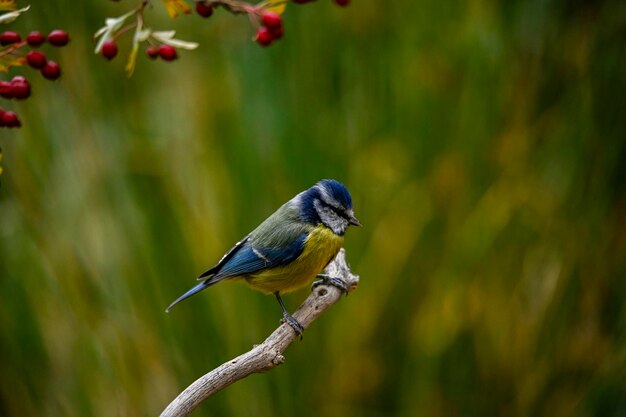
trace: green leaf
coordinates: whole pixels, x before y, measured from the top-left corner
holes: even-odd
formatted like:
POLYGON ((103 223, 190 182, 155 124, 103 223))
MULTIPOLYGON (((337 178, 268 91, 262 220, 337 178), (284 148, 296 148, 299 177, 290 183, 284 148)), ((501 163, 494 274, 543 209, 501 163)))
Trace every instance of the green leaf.
POLYGON ((138 21, 137 27, 134 34, 133 39, 132 48, 125 69, 128 77, 131 77, 134 71, 136 65, 136 61, 139 49, 140 43, 147 40, 151 33, 151 29, 143 29, 141 22, 142 21, 138 21))
POLYGON ((18 67, 26 64, 27 61, 25 57, 13 57, 9 56, 2 60, 4 62, 0 62, 0 72, 8 72, 11 67, 18 67))
POLYGON ((10 23, 12 22, 20 16, 20 14, 29 10, 30 6, 29 6, 24 7, 24 8, 7 13, 4 14, 0 16, 0 23, 10 23))
POLYGON ((95 49, 96 54, 100 53, 103 45, 106 41, 111 39, 115 32, 121 28, 127 18, 131 16, 136 13, 136 10, 131 10, 131 11, 123 15, 116 18, 105 18, 105 26, 99 29, 94 35, 94 39, 100 37, 95 49))
POLYGON ((287 1, 283 0, 268 0, 262 4, 265 10, 272 11, 278 14, 282 14, 285 11, 286 7, 287 1))
POLYGON ((168 14, 171 18, 176 18, 180 13, 186 14, 191 14, 191 9, 184 0, 163 0, 168 14))
POLYGON ((0 0, 0 11, 10 11, 15 10, 16 6, 16 1, 14 0, 0 0))
POLYGON ((153 32, 151 35, 152 37, 162 43, 170 45, 179 48, 189 50, 193 50, 197 48, 199 44, 195 42, 185 41, 174 38, 176 31, 160 31, 158 32, 153 32))

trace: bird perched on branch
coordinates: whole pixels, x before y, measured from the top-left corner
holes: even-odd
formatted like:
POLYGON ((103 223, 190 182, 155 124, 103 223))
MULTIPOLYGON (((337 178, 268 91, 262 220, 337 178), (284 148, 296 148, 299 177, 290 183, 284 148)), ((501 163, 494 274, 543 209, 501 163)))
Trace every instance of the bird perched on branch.
POLYGON ((305 286, 316 276, 322 279, 313 284, 324 283, 334 285, 347 292, 346 284, 339 278, 328 276, 320 273, 335 257, 342 246, 345 232, 350 225, 362 226, 353 213, 351 196, 343 184, 335 180, 322 180, 310 188, 300 193, 283 205, 249 234, 228 251, 217 264, 202 274, 198 279, 203 281, 178 298, 167 308, 168 312, 174 305, 214 284, 227 279, 244 280, 253 288, 269 294, 274 294, 279 303, 283 313, 283 318, 299 336, 304 330, 302 326, 286 309, 280 295, 305 286))

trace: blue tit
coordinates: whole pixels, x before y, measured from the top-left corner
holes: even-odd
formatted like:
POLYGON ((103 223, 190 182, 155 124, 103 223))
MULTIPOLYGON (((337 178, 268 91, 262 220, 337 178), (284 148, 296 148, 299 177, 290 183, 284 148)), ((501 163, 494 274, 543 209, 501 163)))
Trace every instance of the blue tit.
POLYGON ((300 193, 283 205, 225 254, 217 264, 198 277, 202 282, 190 289, 171 304, 166 311, 181 301, 223 280, 244 280, 253 288, 268 294, 274 294, 279 303, 283 313, 283 318, 299 336, 304 328, 286 309, 280 295, 306 286, 316 276, 322 277, 323 281, 346 290, 343 281, 319 273, 334 259, 343 244, 345 232, 350 225, 361 226, 353 212, 351 195, 343 184, 335 180, 322 180, 310 188, 300 193))

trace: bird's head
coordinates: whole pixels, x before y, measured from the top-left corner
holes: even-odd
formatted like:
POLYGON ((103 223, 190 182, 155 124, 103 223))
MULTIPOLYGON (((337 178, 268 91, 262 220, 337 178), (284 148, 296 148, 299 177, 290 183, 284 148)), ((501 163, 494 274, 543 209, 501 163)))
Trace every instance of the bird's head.
POLYGON ((332 230, 335 234, 340 235, 344 234, 349 225, 361 226, 361 224, 355 216, 352 206, 352 200, 350 194, 343 184, 335 180, 330 180, 326 179, 319 182, 309 189, 303 192, 296 197, 295 201, 299 208, 303 220, 314 225, 321 223, 332 230))

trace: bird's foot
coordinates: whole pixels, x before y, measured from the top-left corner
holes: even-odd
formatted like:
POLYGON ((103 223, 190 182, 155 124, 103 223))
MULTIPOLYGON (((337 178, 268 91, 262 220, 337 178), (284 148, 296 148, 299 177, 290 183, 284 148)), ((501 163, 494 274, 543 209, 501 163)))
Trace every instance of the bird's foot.
POLYGON ((334 286, 342 291, 344 295, 348 295, 349 291, 348 285, 343 279, 335 277, 330 276, 326 274, 318 274, 317 277, 322 279, 313 282, 312 289, 313 289, 320 285, 330 285, 334 286))
POLYGON ((283 314, 283 318, 281 319, 281 323, 287 323, 295 332, 299 337, 300 335, 300 340, 302 340, 302 334, 304 330, 304 328, 300 322, 294 317, 292 315, 285 311, 283 314))

